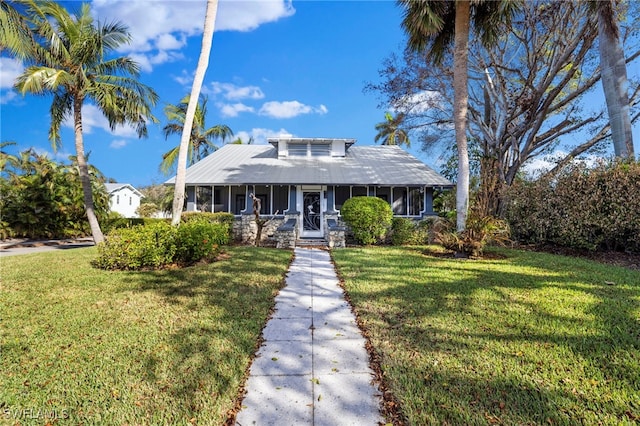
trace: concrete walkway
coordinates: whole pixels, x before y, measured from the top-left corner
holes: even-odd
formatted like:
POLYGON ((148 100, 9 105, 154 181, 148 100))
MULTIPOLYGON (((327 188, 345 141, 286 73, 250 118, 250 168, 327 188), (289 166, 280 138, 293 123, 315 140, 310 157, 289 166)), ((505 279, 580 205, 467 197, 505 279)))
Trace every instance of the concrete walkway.
POLYGON ((260 425, 332 425, 374 426, 384 422, 380 414, 381 394, 372 382, 374 376, 370 368, 365 343, 342 291, 328 253, 324 250, 296 248, 294 260, 290 267, 285 286, 276 298, 275 312, 263 331, 264 342, 254 359, 246 386, 246 394, 235 422, 238 426, 260 425))

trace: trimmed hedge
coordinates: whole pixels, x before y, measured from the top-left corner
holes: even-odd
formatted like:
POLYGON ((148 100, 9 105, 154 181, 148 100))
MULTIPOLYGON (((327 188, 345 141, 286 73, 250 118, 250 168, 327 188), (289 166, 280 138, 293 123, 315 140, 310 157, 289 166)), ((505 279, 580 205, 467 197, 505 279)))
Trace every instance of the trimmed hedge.
POLYGON ((384 238, 392 222, 393 213, 390 205, 385 201, 376 197, 359 196, 351 198, 344 203, 341 209, 341 216, 349 226, 355 238, 359 243, 367 245, 376 243, 384 238))
POLYGON ((195 218, 181 224, 180 227, 173 227, 166 220, 145 225, 137 225, 130 228, 117 228, 108 235, 105 242, 98 245, 98 257, 92 263, 96 268, 112 270, 132 270, 161 268, 171 264, 190 265, 203 260, 208 261, 212 260, 220 253, 220 246, 228 244, 230 239, 227 224, 221 223, 213 223, 203 218, 195 218))
POLYGON ((574 166, 554 179, 546 178, 531 182, 518 182, 509 189, 506 216, 511 225, 513 237, 521 243, 552 244, 572 248, 594 250, 623 250, 640 253, 640 163, 611 162, 601 164, 592 169, 579 165, 574 166))

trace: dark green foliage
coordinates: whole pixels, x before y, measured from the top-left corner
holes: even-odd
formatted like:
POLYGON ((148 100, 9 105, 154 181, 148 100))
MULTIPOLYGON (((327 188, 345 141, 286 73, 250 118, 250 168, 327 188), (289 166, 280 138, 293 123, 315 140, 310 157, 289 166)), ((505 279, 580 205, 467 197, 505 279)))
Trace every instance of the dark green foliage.
POLYGON ((161 219, 154 220, 144 219, 145 224, 128 227, 115 228, 109 233, 105 242, 98 245, 98 258, 93 261, 94 266, 101 269, 120 270, 158 269, 175 263, 181 265, 191 265, 202 260, 209 261, 214 259, 219 253, 221 246, 228 244, 230 239, 227 224, 218 222, 212 222, 204 218, 192 218, 178 227, 172 227, 167 220, 161 219))
POLYGON ((220 246, 228 244, 230 239, 227 225, 221 222, 213 223, 204 218, 191 219, 186 222, 181 224, 178 229, 178 243, 177 259, 178 263, 187 264, 191 264, 203 260, 210 260, 218 254, 220 246))
MULTIPOLYGON (((3 175, 0 179, 0 211, 2 215, 0 226, 0 234, 3 238, 10 237, 45 238, 65 238, 89 235, 90 231, 86 215, 82 189, 77 166, 73 161, 69 164, 58 163, 32 150, 27 150, 16 156, 6 155, 7 160, 3 165, 3 175)), ((90 176, 96 213, 99 218, 106 218, 108 211, 108 198, 102 174, 96 168, 90 167, 90 176)))
POLYGON ((545 178, 532 182, 518 182, 511 187, 508 193, 508 202, 506 214, 513 230, 514 237, 521 243, 552 244, 567 247, 592 250, 622 250, 640 252, 640 163, 613 162, 599 165, 591 170, 582 165, 573 166, 554 179, 545 178))
POLYGON ((406 218, 398 217, 394 217, 392 220, 391 233, 391 243, 396 246, 409 244, 411 243, 415 227, 413 220, 406 218))
POLYGON ((353 197, 345 202, 342 207, 341 212, 342 217, 349 226, 356 240, 362 244, 374 244, 382 239, 391 225, 393 214, 390 205, 385 201, 376 197, 353 197))
POLYGON ((400 217, 394 217, 392 220, 392 224, 390 234, 391 244, 396 246, 403 245, 417 245, 428 244, 430 239, 429 234, 430 228, 433 220, 427 219, 416 222, 411 219, 400 217))

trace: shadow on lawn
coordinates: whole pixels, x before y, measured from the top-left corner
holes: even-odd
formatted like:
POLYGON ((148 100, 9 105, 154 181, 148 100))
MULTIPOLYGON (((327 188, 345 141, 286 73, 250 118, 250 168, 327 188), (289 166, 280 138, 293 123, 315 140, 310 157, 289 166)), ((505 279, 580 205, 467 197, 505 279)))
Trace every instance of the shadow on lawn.
POLYGON ((361 318, 371 325, 372 342, 382 353, 383 368, 398 369, 388 375, 399 380, 393 384, 402 394, 401 409, 415 422, 539 424, 548 422, 563 424, 578 422, 631 422, 640 420, 640 403, 631 396, 640 389, 640 322, 636 315, 640 293, 640 274, 630 271, 621 275, 626 282, 610 287, 602 271, 588 262, 569 258, 553 258, 554 264, 548 264, 549 257, 528 254, 497 261, 455 261, 424 257, 420 252, 404 250, 384 252, 384 262, 371 255, 346 255, 337 263, 345 266, 344 271, 356 271, 353 279, 365 284, 346 288, 361 318), (528 299, 532 292, 546 292, 552 288, 559 290, 548 294, 559 298, 546 305, 528 299), (478 298, 479 292, 484 292, 489 301, 478 298), (621 389, 616 396, 611 398, 608 392, 621 389), (385 265, 393 265, 393 275, 385 265))
POLYGON ((147 396, 145 410, 153 416, 162 408, 163 401, 170 401, 175 413, 163 414, 162 421, 182 423, 192 419, 204 424, 212 421, 212 411, 219 411, 218 419, 222 424, 228 411, 232 410, 246 368, 255 350, 259 335, 273 303, 273 297, 281 286, 287 263, 279 254, 266 250, 259 253, 251 250, 233 251, 233 261, 224 260, 213 264, 174 270, 130 273, 133 291, 147 292, 160 296, 167 305, 161 350, 147 354, 143 361, 145 378, 151 394, 147 396))

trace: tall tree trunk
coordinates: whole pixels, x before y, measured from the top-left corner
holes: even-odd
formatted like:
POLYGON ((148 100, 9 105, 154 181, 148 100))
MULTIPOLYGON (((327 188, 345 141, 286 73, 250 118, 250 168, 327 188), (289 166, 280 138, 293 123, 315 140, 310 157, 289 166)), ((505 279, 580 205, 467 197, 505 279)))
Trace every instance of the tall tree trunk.
POLYGON ((81 181, 86 214, 94 241, 97 245, 105 240, 95 213, 91 183, 85 155, 82 130, 82 115, 81 111, 82 105, 82 99, 74 98, 74 120, 75 146, 79 171, 79 176, 81 181))
POLYGON ((611 127, 611 132, 616 157, 635 158, 631 127, 627 72, 624 54, 620 41, 619 32, 613 7, 613 0, 601 0, 597 2, 598 26, 598 35, 600 55, 600 62, 602 81, 611 127))
POLYGON ((454 57, 454 74, 453 78, 454 92, 454 121, 456 142, 458 154, 458 171, 456 201, 457 219, 457 231, 461 233, 466 227, 466 222, 469 203, 469 161, 467 137, 466 133, 468 100, 468 90, 467 86, 468 74, 468 45, 470 22, 470 2, 466 0, 456 0, 455 22, 454 57))
POLYGON ((208 65, 214 31, 218 5, 218 0, 208 0, 207 3, 200 56, 195 74, 184 123, 179 150, 173 205, 172 220, 172 225, 177 226, 180 222, 185 193, 187 158, 192 127, 202 85, 208 65))

